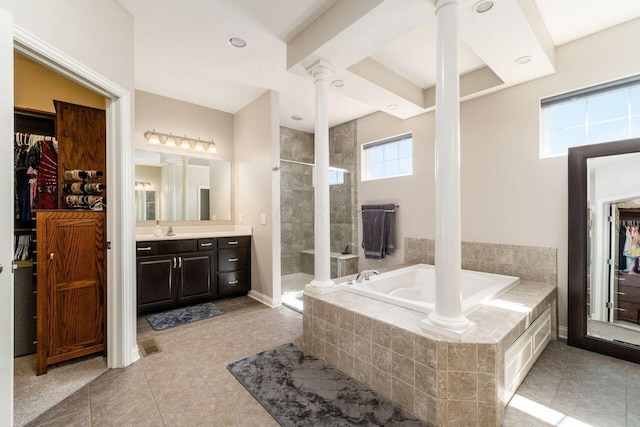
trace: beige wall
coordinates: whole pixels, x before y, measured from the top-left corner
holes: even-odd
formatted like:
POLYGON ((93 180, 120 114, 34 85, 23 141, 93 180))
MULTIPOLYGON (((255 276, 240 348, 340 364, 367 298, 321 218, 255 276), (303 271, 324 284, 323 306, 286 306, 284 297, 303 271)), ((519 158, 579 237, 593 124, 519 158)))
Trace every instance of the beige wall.
POLYGON ((135 170, 136 181, 148 182, 152 185, 152 190, 159 191, 161 184, 161 168, 156 166, 136 165, 135 170))
MULTIPOLYGON (((279 242, 279 215, 274 213, 273 205, 279 209, 279 204, 273 203, 274 189, 279 195, 279 180, 274 184, 276 174, 272 170, 273 165, 277 164, 279 153, 279 145, 278 92, 269 91, 235 114, 235 141, 236 217, 238 225, 253 226, 252 267, 252 290, 269 298, 274 298, 274 277, 280 276, 279 255, 275 257, 274 240, 279 242), (260 224, 260 214, 267 216, 267 225, 260 224), (238 220, 241 214, 242 221, 238 220), (274 239, 274 233, 278 238, 274 239)), ((279 288, 275 293, 279 298, 279 288)))
MULTIPOLYGON (((461 172, 462 240, 467 241, 554 247, 558 250, 559 325, 567 326, 567 156, 539 159, 539 102, 541 98, 640 73, 640 57, 638 53, 637 36, 640 32, 640 20, 635 20, 603 32, 559 47, 556 53, 557 73, 553 75, 487 95, 461 104, 461 172)), ((414 138, 414 176, 359 183, 359 204, 380 201, 394 201, 402 204, 397 214, 398 236, 398 251, 381 262, 361 259, 361 269, 394 264, 403 261, 403 237, 435 238, 434 199, 434 112, 403 121, 382 113, 377 113, 358 120, 358 144, 412 131, 414 138)))
MULTIPOLYGON (((137 148, 149 150, 149 146, 144 137, 144 132, 155 130, 161 133, 176 135, 176 140, 185 135, 190 138, 196 139, 200 138, 207 143, 214 139, 218 152, 214 157, 218 159, 233 161, 234 155, 234 118, 233 114, 166 97, 143 91, 136 91, 136 102, 135 111, 136 115, 134 140, 137 148)), ((166 152, 183 154, 188 151, 168 148, 166 152)), ((152 151, 161 151, 163 147, 155 146, 152 151)))
POLYGON ((34 62, 18 54, 14 54, 14 105, 18 107, 50 112, 55 112, 53 99, 96 108, 105 109, 105 98, 85 87, 74 82, 44 66, 34 62))
POLYGON ((17 25, 127 90, 133 95, 134 88, 133 43, 133 18, 114 0, 95 0, 89 1, 67 0, 50 1, 46 0, 0 0, 0 8, 9 11, 17 25))

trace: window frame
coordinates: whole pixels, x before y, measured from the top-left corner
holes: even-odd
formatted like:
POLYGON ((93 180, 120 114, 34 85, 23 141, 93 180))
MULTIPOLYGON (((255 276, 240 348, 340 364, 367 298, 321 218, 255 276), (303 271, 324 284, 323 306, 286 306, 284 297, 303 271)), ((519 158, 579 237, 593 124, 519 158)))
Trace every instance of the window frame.
POLYGON ((550 137, 552 131, 550 128, 550 107, 581 101, 585 101, 585 116, 583 121, 579 125, 571 126, 567 126, 565 130, 572 127, 577 128, 584 128, 583 138, 583 142, 572 146, 584 146, 601 143, 612 142, 596 140, 592 142, 589 141, 589 129, 591 126, 598 125, 622 119, 626 119, 627 125, 627 133, 626 137, 616 140, 625 140, 635 138, 639 136, 632 133, 631 123, 634 118, 640 117, 638 114, 633 115, 630 91, 634 89, 640 89, 640 75, 639 75, 616 80, 602 84, 588 87, 566 93, 545 98, 540 99, 540 115, 539 119, 540 125, 539 157, 543 159, 564 156, 568 155, 568 147, 566 152, 556 153, 552 153, 552 143, 550 137), (610 119, 593 122, 589 122, 589 100, 601 95, 618 91, 623 89, 628 89, 626 105, 627 112, 626 116, 622 116, 610 119))
POLYGON ((361 181, 371 181, 401 177, 413 175, 413 161, 414 157, 413 142, 413 136, 412 132, 407 132, 405 133, 365 143, 361 145, 361 181), (411 171, 408 173, 401 173, 376 177, 370 177, 370 169, 371 165, 370 158, 371 148, 397 143, 410 139, 411 145, 411 157, 401 157, 398 155, 394 160, 398 161, 401 159, 409 158, 411 162, 411 171))

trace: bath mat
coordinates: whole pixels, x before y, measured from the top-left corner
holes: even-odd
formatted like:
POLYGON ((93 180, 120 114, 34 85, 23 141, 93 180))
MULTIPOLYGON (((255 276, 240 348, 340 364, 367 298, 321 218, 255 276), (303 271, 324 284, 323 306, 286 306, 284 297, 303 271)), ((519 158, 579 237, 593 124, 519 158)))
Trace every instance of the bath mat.
POLYGON ((203 303, 195 305, 154 314, 148 315, 147 319, 151 326, 155 330, 163 330, 171 328, 224 314, 224 311, 212 303, 203 303))
POLYGON ((426 426, 426 424, 340 371, 289 343, 260 353, 228 365, 227 368, 243 385, 271 414, 283 426, 426 426))

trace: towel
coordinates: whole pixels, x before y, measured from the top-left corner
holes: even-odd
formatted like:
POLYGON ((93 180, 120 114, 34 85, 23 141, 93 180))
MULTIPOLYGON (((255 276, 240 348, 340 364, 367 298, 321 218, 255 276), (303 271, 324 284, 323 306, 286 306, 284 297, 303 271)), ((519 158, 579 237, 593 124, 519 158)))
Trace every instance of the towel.
POLYGON ((362 205, 363 239, 362 245, 365 254, 365 258, 372 259, 380 259, 384 258, 386 254, 392 253, 395 249, 395 204, 384 204, 382 205, 362 205))

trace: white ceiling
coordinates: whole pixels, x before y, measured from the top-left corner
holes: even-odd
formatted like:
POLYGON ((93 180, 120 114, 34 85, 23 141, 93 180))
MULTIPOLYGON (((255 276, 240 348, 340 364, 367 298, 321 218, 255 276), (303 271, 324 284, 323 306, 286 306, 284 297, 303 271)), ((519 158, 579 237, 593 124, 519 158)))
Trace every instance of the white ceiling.
MULTIPOLYGON (((433 4, 424 0, 182 0, 117 0, 134 18, 136 83, 137 89, 232 113, 237 112, 270 88, 280 92, 281 125, 313 132, 313 83, 304 68, 319 57, 336 65, 335 78, 346 82, 343 88, 332 88, 329 99, 330 127, 382 109, 403 119, 433 109, 432 90, 435 80, 435 14, 433 4), (244 49, 233 48, 227 41, 231 35, 239 35, 248 42, 244 49), (303 116, 303 121, 292 121, 291 115, 303 116), (386 109, 391 103, 399 106, 392 111, 386 109)), ((460 73, 466 75, 463 84, 470 89, 463 96, 495 90, 554 72, 554 47, 624 22, 640 17, 640 0, 494 0, 494 9, 483 15, 472 12, 477 0, 461 0, 459 64, 460 73), (516 57, 533 55, 534 60, 524 66, 513 64, 516 57), (474 83, 476 74, 484 76, 485 87, 474 83)))

